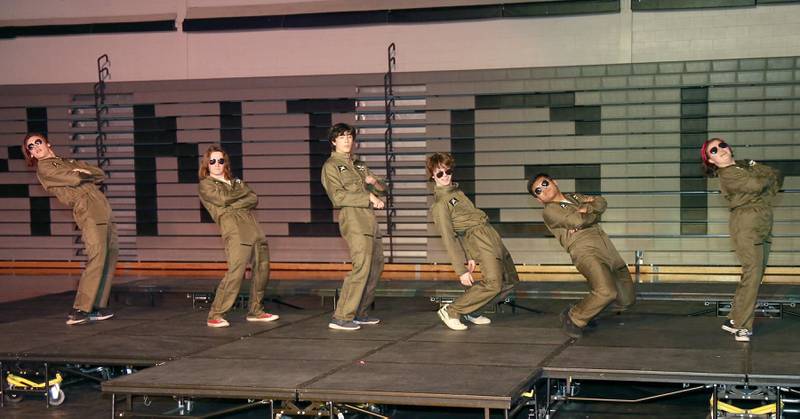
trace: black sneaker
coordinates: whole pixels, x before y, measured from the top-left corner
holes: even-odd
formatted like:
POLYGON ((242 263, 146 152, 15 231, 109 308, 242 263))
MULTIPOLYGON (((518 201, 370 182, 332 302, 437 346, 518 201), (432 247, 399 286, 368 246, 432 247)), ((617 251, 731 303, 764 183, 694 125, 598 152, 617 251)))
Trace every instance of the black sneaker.
POLYGON ((735 340, 739 342, 749 342, 750 340, 750 336, 752 336, 752 332, 747 329, 739 329, 735 332, 734 336, 735 340))
POLYGON ((592 319, 587 322, 586 329, 595 329, 598 325, 598 323, 596 319, 592 319))
POLYGON ((67 325, 75 325, 87 323, 89 320, 89 313, 78 309, 73 309, 68 316, 68 320, 66 322, 67 325))
POLYGON ((89 320, 94 321, 100 321, 109 319, 115 316, 113 312, 107 308, 101 308, 95 310, 88 314, 89 320))
POLYGON ((560 313, 560 317, 562 329, 569 337, 576 339, 582 337, 583 329, 575 325, 569 316, 569 311, 571 307, 568 307, 560 313))

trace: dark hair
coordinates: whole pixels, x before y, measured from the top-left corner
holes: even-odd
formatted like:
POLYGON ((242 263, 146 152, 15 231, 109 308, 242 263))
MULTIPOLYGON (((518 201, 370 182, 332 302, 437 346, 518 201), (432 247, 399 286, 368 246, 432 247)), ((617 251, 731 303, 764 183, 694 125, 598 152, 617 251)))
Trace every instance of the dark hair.
POLYGON ((345 134, 350 134, 353 138, 354 143, 356 139, 356 132, 355 128, 345 123, 337 123, 329 129, 327 137, 330 144, 333 149, 335 149, 335 141, 338 136, 345 134))
POLYGON ((39 161, 31 155, 27 147, 27 143, 30 138, 38 137, 42 139, 44 144, 50 144, 48 138, 44 134, 37 132, 29 132, 25 137, 22 143, 22 150, 26 163, 28 167, 35 167, 39 161))
MULTIPOLYGON (((707 177, 716 177, 718 168, 714 163, 710 162, 708 156, 707 152, 709 144, 714 141, 724 142, 724 139, 716 137, 707 140, 702 144, 701 149, 701 162, 703 174, 707 177)), ((733 155, 732 150, 731 151, 731 155, 733 155)))
POLYGON ((232 180, 230 165, 230 159, 228 153, 219 146, 215 144, 212 145, 210 145, 203 155, 201 164, 198 173, 199 179, 202 180, 209 176, 209 162, 211 154, 215 152, 219 152, 223 154, 222 158, 226 161, 223 167, 223 174, 226 180, 232 180))
POLYGON ((552 180, 552 178, 549 174, 540 172, 529 179, 527 185, 527 192, 533 196, 535 197, 537 196, 533 193, 532 188, 537 179, 544 177, 545 178, 549 180, 552 180))
POLYGON ((438 152, 431 155, 426 158, 426 169, 429 180, 432 180, 433 173, 435 169, 441 166, 452 169, 455 165, 455 161, 453 157, 450 153, 444 152, 438 152))

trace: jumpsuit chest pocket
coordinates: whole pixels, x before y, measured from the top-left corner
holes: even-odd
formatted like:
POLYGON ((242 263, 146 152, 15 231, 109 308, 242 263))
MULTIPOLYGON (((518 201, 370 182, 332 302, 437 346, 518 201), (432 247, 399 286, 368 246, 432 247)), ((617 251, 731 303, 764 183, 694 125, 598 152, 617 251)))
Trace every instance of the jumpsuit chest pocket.
POLYGON ((342 172, 340 178, 344 187, 349 191, 356 191, 360 190, 362 185, 363 181, 360 175, 351 170, 347 170, 342 172))

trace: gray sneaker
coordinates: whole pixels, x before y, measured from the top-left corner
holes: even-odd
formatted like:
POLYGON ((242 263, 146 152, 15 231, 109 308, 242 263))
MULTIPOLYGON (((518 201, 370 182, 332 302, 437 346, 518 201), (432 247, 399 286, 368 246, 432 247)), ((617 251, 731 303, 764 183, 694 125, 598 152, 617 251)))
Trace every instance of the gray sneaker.
POLYGON ((569 315, 570 307, 568 307, 560 313, 560 317, 562 329, 566 335, 572 338, 577 339, 582 337, 582 328, 581 328, 574 324, 569 315))
POLYGON ((379 324, 381 320, 379 318, 367 316, 362 316, 364 317, 355 317, 353 321, 355 324, 360 325, 374 325, 379 324))
POLYGON ((353 321, 342 320, 336 319, 331 319, 328 325, 329 328, 337 330, 346 330, 351 331, 360 329, 360 325, 353 321))

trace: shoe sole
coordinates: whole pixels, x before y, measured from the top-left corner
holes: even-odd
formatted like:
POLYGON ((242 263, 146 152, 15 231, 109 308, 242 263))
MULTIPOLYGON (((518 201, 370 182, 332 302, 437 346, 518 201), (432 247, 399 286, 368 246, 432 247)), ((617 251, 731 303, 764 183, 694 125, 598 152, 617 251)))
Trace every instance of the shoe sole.
POLYGON ((220 328, 229 327, 230 325, 229 323, 225 323, 213 324, 207 323, 207 326, 213 328, 220 328))
POLYGON ((750 342, 750 337, 746 337, 742 338, 737 336, 735 337, 735 341, 740 342, 750 342))
POLYGON ((89 322, 89 321, 88 317, 87 319, 77 320, 67 320, 66 323, 68 325, 75 325, 84 324, 89 322))
POLYGON ((109 314, 111 315, 101 316, 91 316, 90 315, 89 320, 94 321, 101 321, 109 319, 115 316, 113 315, 115 314, 109 314))
POLYGON ((461 331, 469 329, 466 325, 462 328, 455 328, 449 325, 447 319, 449 319, 449 315, 444 312, 443 310, 445 309, 441 309, 436 312, 445 325, 452 330, 461 331))
POLYGON ((724 331, 728 332, 732 334, 735 334, 739 329, 731 327, 726 325, 722 325, 721 328, 724 331))
POLYGON ((356 327, 346 327, 338 325, 333 323, 329 323, 328 326, 330 329, 339 330, 353 331, 361 329, 360 328, 360 326, 356 327))
POLYGON ((478 319, 473 319, 468 316, 465 316, 464 319, 469 322, 476 325, 487 325, 491 324, 491 320, 483 322, 480 322, 476 320, 478 319))
POLYGON ((279 315, 272 315, 272 316, 265 318, 253 318, 247 317, 246 320, 250 322, 270 322, 275 321, 279 319, 279 315))
POLYGON ((366 321, 368 322, 356 321, 353 322, 359 325, 375 325, 380 323, 380 320, 376 321, 366 321))

